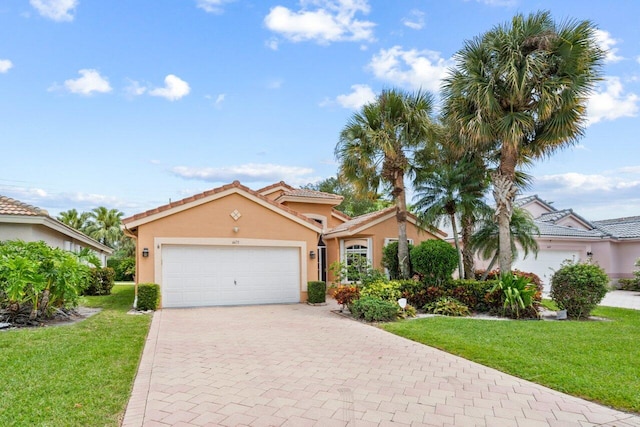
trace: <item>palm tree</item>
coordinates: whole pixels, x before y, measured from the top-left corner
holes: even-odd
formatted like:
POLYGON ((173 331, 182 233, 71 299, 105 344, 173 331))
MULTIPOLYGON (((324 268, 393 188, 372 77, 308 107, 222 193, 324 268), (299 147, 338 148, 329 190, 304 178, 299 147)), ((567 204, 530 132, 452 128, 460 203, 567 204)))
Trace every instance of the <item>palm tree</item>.
POLYGON ((558 26, 548 12, 539 12, 526 17, 517 14, 510 23, 496 27, 481 36, 466 42, 465 47, 456 54, 456 67, 450 71, 443 87, 445 114, 459 124, 462 143, 498 160, 498 166, 491 176, 496 207, 495 214, 500 233, 499 263, 501 271, 510 271, 512 263, 510 224, 517 187, 514 183, 516 169, 526 158, 531 160, 547 157, 562 148, 575 144, 584 132, 586 102, 600 76, 600 70, 605 54, 597 45, 594 25, 588 21, 566 21, 558 26))
MULTIPOLYGON (((457 224, 459 215, 463 224, 469 229, 469 223, 473 229, 474 219, 478 211, 484 211, 489 208, 483 200, 484 194, 488 187, 484 165, 483 161, 472 154, 466 155, 459 159, 455 158, 452 152, 445 147, 440 147, 440 158, 429 167, 422 169, 417 173, 414 188, 416 192, 414 210, 416 210, 421 223, 438 227, 442 221, 447 221, 452 228, 454 242, 458 255, 459 278, 467 277, 473 273, 473 266, 464 266, 464 256, 461 248, 457 224)), ((466 252, 470 251, 465 245, 466 252)))
POLYGON ((335 149, 336 158, 340 161, 339 172, 340 176, 353 183, 359 194, 364 195, 378 194, 381 188, 389 193, 396 206, 396 218, 398 226, 398 253, 401 276, 407 279, 410 274, 408 245, 406 228, 407 216, 406 196, 404 178, 412 173, 413 159, 416 150, 424 146, 429 136, 431 123, 430 115, 434 101, 431 95, 421 91, 411 94, 395 89, 382 91, 373 103, 366 105, 358 112, 354 114, 341 132, 339 141, 335 149))
POLYGON ((57 218, 61 222, 79 231, 84 232, 86 229, 90 216, 88 212, 84 212, 79 214, 76 209, 69 209, 71 210, 61 212, 57 218))
POLYGON ((108 209, 105 207, 96 207, 89 214, 91 219, 87 228, 87 234, 93 238, 106 245, 114 248, 121 239, 122 231, 120 227, 121 223, 121 219, 124 214, 116 209, 108 209))
MULTIPOLYGON (((510 239, 511 252, 514 260, 518 256, 517 245, 521 246, 525 259, 531 251, 537 256, 538 250, 538 245, 534 235, 540 235, 539 230, 528 211, 515 207, 513 211, 510 224, 510 239)), ((477 251, 483 259, 492 259, 489 265, 486 269, 481 280, 485 280, 488 274, 492 269, 498 257, 500 248, 499 239, 500 234, 498 225, 491 216, 487 216, 481 221, 481 225, 473 235, 470 242, 470 246, 472 250, 477 251)))

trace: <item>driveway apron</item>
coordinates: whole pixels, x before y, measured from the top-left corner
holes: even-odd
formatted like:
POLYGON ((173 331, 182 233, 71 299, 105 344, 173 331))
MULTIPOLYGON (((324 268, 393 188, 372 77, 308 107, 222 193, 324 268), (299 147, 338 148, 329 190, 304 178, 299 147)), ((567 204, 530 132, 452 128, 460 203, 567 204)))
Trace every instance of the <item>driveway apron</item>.
POLYGON ((368 426, 577 426, 640 426, 640 416, 618 411, 555 391, 391 334, 371 326, 342 317, 330 311, 335 305, 321 307, 295 304, 261 306, 182 309, 166 309, 155 313, 129 403, 124 417, 123 426, 368 426))

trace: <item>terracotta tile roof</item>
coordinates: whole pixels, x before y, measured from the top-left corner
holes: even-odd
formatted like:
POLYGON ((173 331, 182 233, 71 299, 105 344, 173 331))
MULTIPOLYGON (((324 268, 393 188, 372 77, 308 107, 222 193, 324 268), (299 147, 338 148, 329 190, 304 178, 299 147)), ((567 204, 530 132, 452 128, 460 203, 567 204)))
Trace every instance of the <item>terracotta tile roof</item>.
POLYGON ((289 190, 295 190, 295 188, 287 184, 283 181, 280 181, 280 182, 272 184, 263 188, 256 190, 256 192, 261 194, 269 191, 270 190, 280 187, 284 187, 288 189, 289 190))
POLYGON ((390 213, 395 211, 395 206, 392 206, 385 209, 378 211, 358 216, 351 219, 342 224, 339 225, 330 230, 329 230, 327 234, 332 234, 355 229, 367 224, 390 213))
POLYGON ((345 220, 346 221, 348 221, 352 219, 350 216, 334 208, 332 208, 332 214, 333 214, 345 220))
POLYGON ((172 202, 144 212, 123 219, 121 223, 126 224, 163 212, 194 202, 203 198, 224 192, 231 189, 236 188, 246 192, 275 207, 288 213, 317 227, 318 223, 301 214, 281 204, 276 202, 249 188, 242 185, 237 180, 232 183, 191 196, 178 201, 172 202))
POLYGON ((343 196, 341 196, 334 194, 323 192, 307 189, 293 189, 283 193, 280 197, 287 197, 285 196, 294 197, 307 198, 324 199, 339 200, 339 201, 343 200, 343 196))
POLYGON ((35 216, 49 216, 47 211, 19 201, 5 196, 0 196, 0 214, 5 215, 12 215, 35 216))

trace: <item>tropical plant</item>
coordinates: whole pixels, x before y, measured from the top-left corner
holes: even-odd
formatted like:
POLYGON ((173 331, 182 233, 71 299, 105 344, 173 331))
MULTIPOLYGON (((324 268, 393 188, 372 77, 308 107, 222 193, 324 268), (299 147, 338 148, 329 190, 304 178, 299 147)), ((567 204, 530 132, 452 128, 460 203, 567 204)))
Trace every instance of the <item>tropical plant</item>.
POLYGON ((360 293, 361 297, 370 296, 395 303, 401 296, 401 289, 403 285, 403 282, 397 281, 377 281, 362 287, 360 293))
POLYGON ((342 306, 341 311, 347 306, 360 297, 360 292, 358 287, 354 285, 341 285, 336 287, 333 293, 333 298, 342 306))
POLYGON ((502 275, 500 279, 490 292, 501 291, 503 298, 503 314, 509 314, 516 318, 521 318, 521 312, 528 311, 533 307, 535 300, 535 296, 538 291, 537 287, 525 276, 518 276, 509 272, 502 275))
POLYGON ((74 307, 77 303, 80 292, 87 286, 90 270, 89 266, 80 260, 76 254, 57 248, 51 248, 43 242, 26 242, 18 240, 0 242, 0 317, 12 322, 27 323, 37 319, 47 317, 57 308, 74 307))
POLYGON ((116 209, 108 209, 105 207, 96 207, 89 213, 90 221, 86 229, 86 233, 91 237, 105 245, 114 248, 116 247, 118 242, 122 239, 123 233, 120 227, 121 223, 121 219, 124 214, 116 209))
MULTIPOLYGON (((515 260, 518 256, 518 245, 522 250, 524 259, 532 252, 536 257, 539 247, 535 237, 540 235, 539 229, 535 223, 530 213, 524 209, 516 207, 513 211, 510 221, 510 231, 509 235, 511 246, 511 253, 515 260)), ((486 280, 488 275, 493 268, 499 256, 499 243, 500 235, 498 225, 492 216, 487 215, 479 221, 480 225, 470 239, 470 247, 475 251, 484 259, 491 259, 491 260, 480 280, 486 280)))
POLYGON ((469 316, 471 313, 468 307, 453 297, 444 296, 431 303, 429 303, 424 306, 424 310, 429 313, 437 314, 441 315, 458 317, 469 316))
POLYGON ((415 150, 423 148, 430 134, 431 121, 430 115, 433 105, 432 95, 421 91, 411 94, 395 89, 381 91, 374 102, 366 105, 358 112, 353 115, 341 132, 339 141, 335 149, 335 154, 340 163, 339 175, 353 184, 359 195, 369 195, 378 194, 381 189, 387 191, 395 204, 399 246, 398 253, 402 278, 408 278, 410 274, 407 232, 407 210, 404 178, 412 173, 415 150))
POLYGON ((79 231, 84 232, 87 227, 89 222, 90 216, 88 212, 78 213, 77 209, 70 209, 62 212, 58 215, 57 219, 67 225, 79 231))
MULTIPOLYGON (((422 226, 428 225, 438 227, 443 222, 447 222, 452 228, 454 242, 458 255, 458 263, 459 277, 465 277, 465 269, 463 265, 463 256, 460 242, 457 221, 458 216, 463 216, 467 232, 473 228, 475 218, 479 212, 490 210, 483 198, 488 186, 487 176, 483 161, 479 157, 469 153, 458 158, 447 146, 442 146, 439 151, 438 161, 434 163, 429 163, 417 172, 414 184, 415 195, 414 199, 415 203, 413 207, 422 226)), ((472 275, 474 270, 472 264, 469 269, 472 275)))
POLYGON ((458 263, 458 254, 455 248, 446 242, 438 239, 421 241, 421 244, 414 247, 411 252, 411 259, 414 270, 424 276, 425 283, 438 285, 444 283, 451 279, 452 274, 458 263))
POLYGON ((569 261, 564 263, 553 275, 551 279, 551 291, 550 296, 560 309, 567 311, 567 317, 577 319, 584 318, 588 318, 591 312, 600 302, 605 296, 608 291, 609 278, 605 272, 600 266, 587 262, 578 262, 574 263, 569 261))
POLYGON ((591 22, 569 20, 556 25, 549 12, 537 12, 526 17, 521 14, 516 15, 509 24, 500 25, 470 41, 455 56, 456 64, 446 79, 443 88, 444 114, 459 125, 460 141, 465 147, 476 150, 497 163, 497 167, 491 174, 496 209, 495 216, 499 229, 499 265, 502 272, 510 271, 513 259, 511 251, 510 224, 514 200, 518 190, 515 184, 516 168, 524 161, 547 157, 562 148, 575 144, 583 133, 586 120, 586 102, 600 76, 600 69, 605 57, 596 40, 595 27, 591 22))

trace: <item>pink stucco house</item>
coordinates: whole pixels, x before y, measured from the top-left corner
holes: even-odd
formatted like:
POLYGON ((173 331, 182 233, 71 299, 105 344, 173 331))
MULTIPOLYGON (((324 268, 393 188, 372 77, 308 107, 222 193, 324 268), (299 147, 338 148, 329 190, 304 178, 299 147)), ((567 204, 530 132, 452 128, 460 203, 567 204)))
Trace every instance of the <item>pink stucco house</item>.
MULTIPOLYGON (((537 195, 516 199, 516 205, 531 213, 541 233, 536 239, 539 246, 537 257, 530 255, 526 259, 518 258, 512 268, 535 273, 540 277, 548 291, 551 277, 563 261, 568 259, 576 261, 590 258, 605 270, 615 286, 618 279, 633 277, 634 265, 640 254, 640 216, 594 221, 587 220, 570 209, 557 209, 537 196, 537 195)), ((482 267, 483 260, 478 265, 482 267)))

